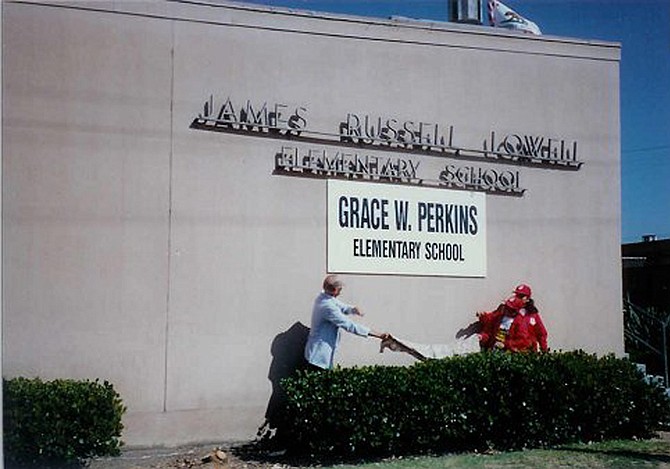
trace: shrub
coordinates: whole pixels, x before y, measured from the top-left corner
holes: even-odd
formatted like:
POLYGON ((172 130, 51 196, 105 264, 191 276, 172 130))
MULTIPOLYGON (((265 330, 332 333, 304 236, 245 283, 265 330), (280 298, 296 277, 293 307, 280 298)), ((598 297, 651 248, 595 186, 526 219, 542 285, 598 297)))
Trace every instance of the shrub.
POLYGON ((663 389, 645 382, 633 363, 610 355, 601 358, 581 352, 535 354, 480 353, 418 363, 410 367, 372 367, 337 369, 325 372, 303 372, 282 382, 288 398, 278 433, 286 436, 284 443, 293 454, 331 456, 382 455, 491 449, 504 450, 549 446, 563 443, 609 439, 648 438, 670 418, 670 403, 663 389))
POLYGON ((3 406, 5 455, 10 462, 34 464, 54 464, 80 461, 95 456, 118 455, 122 444, 120 437, 123 427, 121 419, 125 410, 121 398, 110 383, 95 381, 57 380, 46 382, 37 379, 16 378, 4 381, 4 397, 3 406))

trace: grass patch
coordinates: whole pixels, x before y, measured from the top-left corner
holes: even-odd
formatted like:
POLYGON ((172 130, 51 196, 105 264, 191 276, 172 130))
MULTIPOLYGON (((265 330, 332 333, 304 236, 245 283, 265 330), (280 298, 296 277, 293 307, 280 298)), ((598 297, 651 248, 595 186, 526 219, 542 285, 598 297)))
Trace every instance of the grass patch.
POLYGON ((395 458, 375 462, 352 465, 323 466, 323 469, 459 469, 606 469, 663 468, 670 467, 670 439, 666 438, 639 441, 619 440, 588 444, 574 444, 561 446, 553 449, 542 449, 484 454, 471 453, 439 456, 430 456, 395 458))

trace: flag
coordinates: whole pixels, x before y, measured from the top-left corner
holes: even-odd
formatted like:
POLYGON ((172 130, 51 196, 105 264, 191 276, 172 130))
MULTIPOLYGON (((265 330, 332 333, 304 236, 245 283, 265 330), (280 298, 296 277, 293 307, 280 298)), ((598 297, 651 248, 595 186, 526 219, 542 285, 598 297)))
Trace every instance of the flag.
POLYGON ((520 31, 527 33, 538 35, 542 35, 540 28, 533 22, 523 17, 499 1, 497 0, 488 0, 488 10, 489 22, 491 26, 520 31))

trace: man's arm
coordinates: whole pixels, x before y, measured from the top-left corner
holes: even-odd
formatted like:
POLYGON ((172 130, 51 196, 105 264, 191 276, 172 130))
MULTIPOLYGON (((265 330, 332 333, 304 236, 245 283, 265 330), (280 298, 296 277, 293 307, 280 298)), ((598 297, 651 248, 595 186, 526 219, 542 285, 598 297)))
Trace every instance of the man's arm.
POLYGON ((339 328, 351 333, 362 336, 368 336, 371 331, 368 327, 358 324, 347 317, 345 313, 341 309, 339 305, 334 306, 330 305, 324 310, 324 318, 339 328))
MULTIPOLYGON (((358 324, 347 317, 344 312, 340 310, 340 305, 336 308, 328 308, 326 312, 326 319, 337 326, 351 333, 362 336, 370 336, 381 339, 388 338, 389 334, 375 331, 365 326, 358 324)), ((350 314, 362 315, 360 311, 357 307, 349 307, 350 314)), ((338 302, 343 305, 345 303, 338 302)))

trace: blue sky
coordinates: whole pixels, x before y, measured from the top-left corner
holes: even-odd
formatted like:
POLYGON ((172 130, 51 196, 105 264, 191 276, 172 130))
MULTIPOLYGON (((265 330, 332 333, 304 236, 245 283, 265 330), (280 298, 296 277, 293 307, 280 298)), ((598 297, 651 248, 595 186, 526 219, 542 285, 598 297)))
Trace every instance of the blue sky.
MULTIPOLYGON (((570 37, 618 42, 622 44, 622 58, 620 71, 621 103, 622 243, 638 242, 644 234, 656 234, 659 239, 670 239, 670 0, 505 0, 505 4, 537 24, 545 35, 570 37)), ((448 17, 447 0, 246 0, 251 3, 337 13, 386 18, 394 15, 433 20, 446 21, 448 17)))

